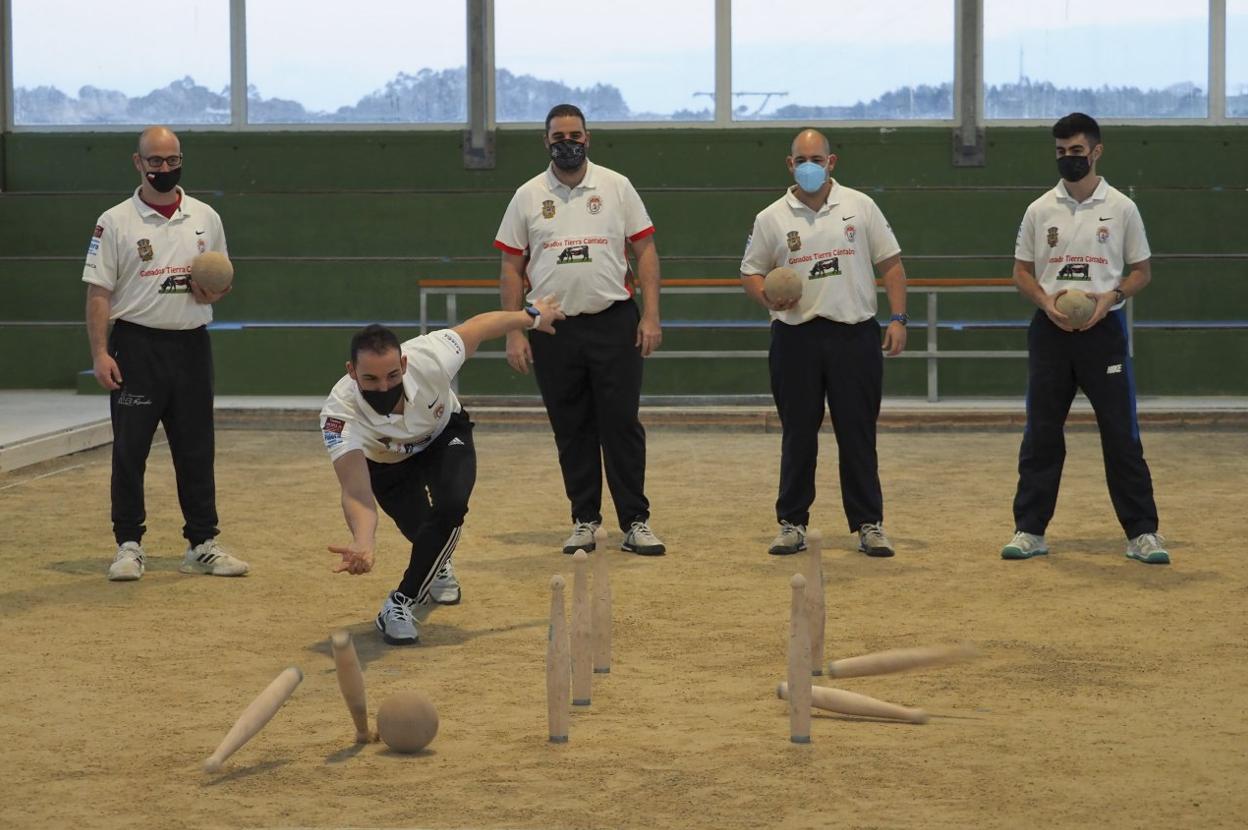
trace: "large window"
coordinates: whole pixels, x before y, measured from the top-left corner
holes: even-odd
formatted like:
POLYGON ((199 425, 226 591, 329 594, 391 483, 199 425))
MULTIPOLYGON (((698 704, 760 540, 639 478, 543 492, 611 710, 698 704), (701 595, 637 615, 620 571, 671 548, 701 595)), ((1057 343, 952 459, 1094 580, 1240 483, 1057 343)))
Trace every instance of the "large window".
POLYGON ((1030 0, 984 0, 984 72, 986 117, 999 119, 1056 118, 1076 110, 1100 118, 1202 118, 1208 113, 1208 3, 1167 0, 1098 0, 1094 2, 1035 3, 1030 0))
POLYGON ((446 0, 361 0, 349 4, 337 0, 253 0, 247 4, 248 121, 252 123, 461 123, 467 120, 466 51, 466 11, 463 3, 446 0))
POLYGON ((188 0, 156 4, 142 0, 110 0, 88 4, 77 0, 12 0, 13 122, 20 126, 172 123, 189 124, 227 124, 231 122, 230 93, 229 4, 220 0, 188 0))
POLYGON ((607 0, 511 0, 495 3, 496 120, 500 122, 542 121, 554 104, 571 103, 581 107, 590 121, 694 121, 714 119, 714 71, 715 3, 711 0, 631 0, 627 4, 607 0))
POLYGON ((1248 0, 1227 0, 1226 53, 1226 91, 1227 115, 1238 117, 1248 117, 1248 0))
POLYGON ((954 3, 950 0, 887 0, 811 3, 806 0, 732 0, 732 70, 733 120, 825 120, 949 119, 953 117, 954 43, 954 3))

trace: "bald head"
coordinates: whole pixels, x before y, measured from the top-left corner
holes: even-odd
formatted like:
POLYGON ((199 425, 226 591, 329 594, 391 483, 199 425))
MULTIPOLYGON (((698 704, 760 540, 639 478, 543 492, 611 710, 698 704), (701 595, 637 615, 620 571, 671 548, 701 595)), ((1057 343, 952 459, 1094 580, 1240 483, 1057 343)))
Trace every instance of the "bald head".
POLYGON ((812 129, 803 129, 792 141, 790 155, 795 157, 828 156, 831 152, 830 144, 827 138, 819 131, 812 129))
POLYGON ((167 156, 180 153, 180 141, 174 132, 165 126, 149 126, 140 133, 138 144, 138 152, 140 156, 157 155, 167 156))

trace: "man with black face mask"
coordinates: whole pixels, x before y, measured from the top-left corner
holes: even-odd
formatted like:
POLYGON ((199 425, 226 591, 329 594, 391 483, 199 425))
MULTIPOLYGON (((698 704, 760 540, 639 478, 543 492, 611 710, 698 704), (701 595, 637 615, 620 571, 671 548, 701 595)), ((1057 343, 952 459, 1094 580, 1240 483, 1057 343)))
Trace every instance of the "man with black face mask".
POLYGON ((342 509, 353 540, 347 545, 328 547, 342 559, 333 570, 353 574, 368 573, 373 567, 378 502, 412 544, 407 568, 396 589, 388 593, 375 623, 387 643, 410 644, 419 641, 419 626, 435 604, 458 604, 460 587, 449 568, 477 475, 471 423, 452 388, 456 374, 481 343, 512 331, 530 329, 553 335, 555 323, 563 318, 558 302, 549 296, 518 312, 488 312, 474 317, 454 328, 435 332, 400 343, 394 333, 380 325, 370 325, 352 337, 347 373, 333 388, 320 414, 322 434, 340 484, 342 509))
POLYGON ((141 182, 131 197, 99 216, 90 241, 82 279, 87 283, 86 320, 95 377, 110 393, 113 434, 111 498, 113 532, 118 548, 108 573, 111 581, 133 581, 144 575, 146 555, 140 543, 145 530, 144 472, 156 424, 163 423, 174 465, 187 545, 181 572, 235 577, 246 573, 249 565, 224 551, 216 542, 218 519, 215 498, 212 357, 207 325, 212 319, 212 305, 229 291, 208 292, 190 280, 190 264, 196 255, 209 251, 228 253, 221 220, 213 209, 177 187, 184 165, 178 137, 165 127, 149 127, 142 132, 132 162, 141 182))
POLYGON ((1083 389, 1096 414, 1111 502, 1127 538, 1126 557, 1154 565, 1170 562, 1159 528, 1149 467, 1144 459, 1136 415, 1135 390, 1123 307, 1125 299, 1138 293, 1151 281, 1150 251, 1138 206, 1097 174, 1097 163, 1104 152, 1098 123, 1083 113, 1071 113, 1054 124, 1057 168, 1062 180, 1027 208, 1017 237, 1013 278, 1020 292, 1038 307, 1029 327, 1027 421, 1019 457, 1019 482, 1014 502, 1015 534, 1000 552, 1004 559, 1019 560, 1049 553, 1044 533, 1054 513, 1065 455, 1064 424, 1077 389, 1083 389), (1071 289, 1085 290, 1096 302, 1091 318, 1076 330, 1056 305, 1057 298, 1071 289))
POLYGON ((649 527, 650 506, 644 492, 646 455, 645 433, 638 417, 643 359, 661 345, 659 310, 659 261, 653 237, 654 228, 636 190, 626 177, 588 160, 590 136, 579 108, 566 104, 555 106, 547 116, 544 143, 549 163, 546 170, 520 187, 509 205, 493 244, 502 252, 500 283, 503 309, 520 309, 528 282, 530 299, 552 293, 560 296, 567 319, 560 326, 558 339, 537 332, 528 339, 519 331, 507 337, 507 361, 516 370, 526 374, 531 362, 554 433, 567 497, 571 503, 572 534, 563 542, 563 553, 595 549, 594 531, 601 523, 603 464, 623 537, 621 549, 643 555, 662 555, 667 549, 649 527), (626 247, 631 247, 637 263, 637 280, 642 292, 643 310, 639 312, 632 296, 626 247))

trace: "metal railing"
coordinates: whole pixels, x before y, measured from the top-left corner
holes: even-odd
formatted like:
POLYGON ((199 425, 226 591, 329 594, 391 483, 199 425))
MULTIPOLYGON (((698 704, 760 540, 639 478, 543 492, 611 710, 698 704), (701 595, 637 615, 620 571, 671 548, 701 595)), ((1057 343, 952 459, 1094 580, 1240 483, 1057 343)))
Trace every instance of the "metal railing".
MULTIPOLYGON (((939 350, 939 295, 947 293, 1015 293, 1017 289, 1010 279, 914 279, 907 281, 907 294, 925 294, 925 314, 922 323, 926 333, 926 347, 921 350, 903 351, 897 358, 926 360, 927 401, 939 401, 939 361, 943 359, 1026 359, 1027 350, 939 350)), ((429 331, 429 297, 446 296, 446 326, 459 322, 458 295, 498 295, 497 280, 461 279, 435 279, 422 281, 419 288, 420 330, 423 335, 429 331)), ((738 279, 669 279, 662 282, 663 294, 738 294, 743 291, 738 279)), ((661 349, 651 354, 650 358, 679 359, 766 358, 767 350, 702 349, 661 349)), ((746 321, 737 319, 696 321, 664 320, 663 327, 672 329, 705 328, 768 328, 770 321, 760 315, 759 319, 746 321)), ((1134 333, 1133 303, 1129 298, 1126 307, 1129 354, 1133 355, 1134 333)), ((477 351, 477 357, 506 358, 503 351, 477 351)), ((882 292, 882 284, 877 280, 877 289, 882 292)), ((913 316, 910 326, 915 326, 916 320, 913 316)), ((976 327, 989 328, 989 323, 976 327)))

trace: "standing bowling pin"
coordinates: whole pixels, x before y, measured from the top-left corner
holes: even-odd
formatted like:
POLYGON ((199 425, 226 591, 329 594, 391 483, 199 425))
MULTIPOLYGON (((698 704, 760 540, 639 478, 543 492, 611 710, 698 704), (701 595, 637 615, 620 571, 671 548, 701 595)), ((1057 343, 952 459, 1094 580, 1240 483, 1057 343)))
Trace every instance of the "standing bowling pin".
POLYGON ((810 530, 807 535, 807 540, 810 557, 810 570, 807 580, 807 608, 809 619, 809 632, 811 651, 811 676, 821 676, 823 672, 823 660, 825 636, 826 611, 824 581, 822 562, 822 533, 817 530, 810 530))
POLYGON ((345 631, 337 631, 331 637, 331 644, 339 687, 355 726, 357 743, 366 743, 375 738, 369 732, 364 680, 358 656, 349 633, 345 631))
POLYGON ((811 687, 810 645, 806 604, 806 579, 800 574, 795 574, 791 579, 792 596, 790 633, 788 656, 788 687, 790 694, 790 740, 794 743, 810 743, 811 713, 811 687))
POLYGON ((577 706, 590 706, 591 700, 593 659, 592 652, 592 623, 588 576, 588 555, 582 550, 578 550, 573 554, 574 576, 571 622, 572 705, 577 706))
POLYGON ((568 741, 569 725, 570 661, 570 644, 565 612, 564 590, 565 580, 561 575, 554 575, 550 581, 551 595, 550 618, 546 659, 546 676, 548 709, 549 741, 553 743, 564 743, 568 741))
POLYGON ((595 532, 596 551, 592 559, 593 567, 592 610, 592 637, 593 673, 609 673, 611 669, 612 651, 612 597, 606 549, 606 533, 600 526, 595 532))

